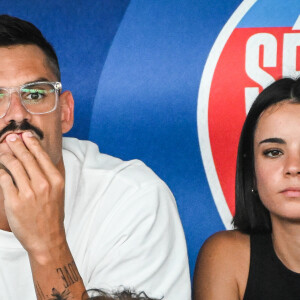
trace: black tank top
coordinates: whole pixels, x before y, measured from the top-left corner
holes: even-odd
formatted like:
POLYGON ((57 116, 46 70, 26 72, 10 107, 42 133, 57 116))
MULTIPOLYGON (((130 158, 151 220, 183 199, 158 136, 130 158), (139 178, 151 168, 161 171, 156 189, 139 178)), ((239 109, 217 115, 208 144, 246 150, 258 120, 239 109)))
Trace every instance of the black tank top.
POLYGON ((245 291, 244 300, 300 300, 300 274, 294 272, 285 267, 276 254, 273 247, 271 236, 270 234, 257 234, 255 235, 251 235, 250 240, 251 255, 250 256, 250 266, 247 285, 245 291))

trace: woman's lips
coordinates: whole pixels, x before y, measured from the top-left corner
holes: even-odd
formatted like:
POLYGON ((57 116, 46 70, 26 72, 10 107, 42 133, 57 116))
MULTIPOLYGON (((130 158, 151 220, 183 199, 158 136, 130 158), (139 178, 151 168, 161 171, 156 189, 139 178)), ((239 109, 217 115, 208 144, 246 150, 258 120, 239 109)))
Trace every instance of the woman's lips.
POLYGON ((295 188, 290 187, 292 188, 288 188, 282 191, 281 193, 285 195, 287 197, 300 197, 300 188, 296 187, 298 188, 295 187, 295 188))

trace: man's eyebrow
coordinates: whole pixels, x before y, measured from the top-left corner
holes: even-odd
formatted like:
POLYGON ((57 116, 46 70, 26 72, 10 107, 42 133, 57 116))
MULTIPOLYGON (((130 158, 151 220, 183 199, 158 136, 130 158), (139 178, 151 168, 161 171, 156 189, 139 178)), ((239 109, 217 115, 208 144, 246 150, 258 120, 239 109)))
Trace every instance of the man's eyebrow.
POLYGON ((276 138, 268 138, 263 140, 259 142, 259 145, 265 143, 273 143, 282 144, 286 144, 286 143, 282 138, 278 138, 274 137, 276 138))
POLYGON ((49 79, 48 79, 44 77, 40 77, 32 81, 26 82, 23 84, 35 83, 36 82, 43 81, 50 82, 49 79))

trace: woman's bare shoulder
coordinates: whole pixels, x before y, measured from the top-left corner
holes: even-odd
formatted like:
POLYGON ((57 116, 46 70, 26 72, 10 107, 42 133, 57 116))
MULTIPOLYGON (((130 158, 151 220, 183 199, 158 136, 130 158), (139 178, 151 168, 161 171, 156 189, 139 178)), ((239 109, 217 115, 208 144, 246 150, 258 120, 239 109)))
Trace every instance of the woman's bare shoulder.
POLYGON ((237 230, 226 230, 228 231, 223 231, 215 233, 206 240, 201 249, 203 251, 222 251, 231 250, 235 252, 237 251, 241 251, 249 249, 250 241, 249 235, 241 232, 237 230))
POLYGON ((234 271, 234 266, 239 265, 239 261, 242 262, 250 258, 250 240, 249 235, 240 232, 236 230, 231 230, 227 231, 222 231, 214 234, 206 240, 200 250, 198 257, 196 269, 198 266, 198 264, 204 265, 208 267, 219 268, 217 269, 224 268, 230 265, 230 270, 234 271))
MULTIPOLYGON (((242 299, 247 280, 250 262, 250 239, 248 235, 235 230, 225 231, 216 233, 207 239, 201 248, 199 253, 195 270, 194 281, 194 292, 203 295, 205 295, 206 299, 219 299, 217 293, 220 293, 220 297, 227 295, 228 297, 223 299, 242 299)), ((204 299, 205 296, 196 298, 194 299, 204 299)))

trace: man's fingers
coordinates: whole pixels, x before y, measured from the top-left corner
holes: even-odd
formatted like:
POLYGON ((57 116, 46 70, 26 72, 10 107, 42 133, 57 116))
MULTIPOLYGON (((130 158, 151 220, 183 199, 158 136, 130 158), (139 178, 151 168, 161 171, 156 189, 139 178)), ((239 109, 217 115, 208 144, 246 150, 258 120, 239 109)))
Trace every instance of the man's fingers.
MULTIPOLYGON (((38 139, 33 136, 31 132, 24 132, 22 135, 22 139, 16 134, 11 134, 6 137, 6 141, 13 153, 16 157, 23 165, 32 183, 31 187, 36 191, 40 190, 45 192, 50 189, 48 182, 49 182, 52 188, 59 187, 57 188, 63 187, 63 177, 54 165, 49 156, 42 147, 38 139)), ((15 177, 17 176, 14 171, 7 166, 15 177)))
POLYGON ((38 162, 42 169, 48 171, 52 172, 52 171, 56 170, 56 168, 51 160, 49 156, 42 147, 40 143, 37 138, 34 137, 31 132, 24 132, 22 136, 25 144, 26 146, 33 155, 38 162))
MULTIPOLYGON (((21 139, 17 134, 12 134, 7 136, 6 141, 13 154, 22 165, 26 172, 26 176, 33 180, 41 178, 43 175, 42 171, 33 155, 30 152, 26 147, 22 140, 21 139)), ((9 166, 4 163, 4 164, 10 171, 13 175, 14 179, 15 178, 19 175, 23 175, 25 174, 16 173, 17 170, 14 169, 14 166, 9 166)))
POLYGON ((4 197, 4 199, 14 199, 17 195, 18 192, 13 182, 12 178, 4 169, 0 169, 0 186, 2 190, 4 197))
POLYGON ((16 183, 11 172, 10 173, 10 169, 9 171, 1 162, 0 165, 0 171, 1 169, 7 172, 11 177, 14 184, 15 186, 16 184, 16 183))
POLYGON ((28 175, 20 161, 14 156, 12 154, 8 153, 2 153, 0 157, 1 172, 5 172, 3 174, 4 180, 5 178, 6 180, 7 176, 11 178, 11 182, 16 185, 19 191, 23 193, 25 193, 30 187, 30 182, 28 176, 28 175))
POLYGON ((39 141, 36 137, 33 136, 31 132, 25 132, 22 136, 25 144, 28 149, 32 155, 33 155, 43 172, 51 183, 56 186, 60 185, 60 182, 63 186, 63 178, 61 174, 53 163, 51 159, 44 149, 42 147, 39 141))

